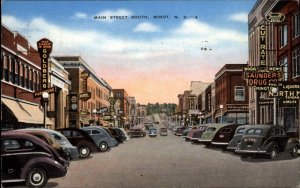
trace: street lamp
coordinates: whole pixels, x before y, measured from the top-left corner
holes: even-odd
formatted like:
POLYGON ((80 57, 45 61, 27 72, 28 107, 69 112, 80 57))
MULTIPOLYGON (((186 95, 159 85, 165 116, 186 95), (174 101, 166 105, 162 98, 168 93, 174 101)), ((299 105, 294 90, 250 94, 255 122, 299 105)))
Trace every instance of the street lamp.
POLYGON ((116 116, 114 116, 114 127, 116 127, 115 122, 116 124, 116 116))
POLYGON ((42 92, 43 103, 44 107, 44 115, 43 120, 44 128, 46 128, 46 115, 47 109, 46 109, 49 96, 48 92, 44 92, 46 91, 42 92))
POLYGON ((223 108, 223 105, 218 106, 220 107, 221 113, 221 121, 219 122, 223 123, 223 116, 222 112, 223 108))
POLYGON ((190 126, 192 126, 191 115, 190 113, 189 115, 189 120, 190 126))
POLYGON ((201 126, 202 122, 202 116, 201 118, 202 112, 200 112, 198 118, 199 116, 199 123, 201 126))
MULTIPOLYGON (((276 118, 277 114, 277 108, 276 110, 277 105, 276 102, 277 104, 276 95, 274 95, 273 104, 274 115, 273 120, 275 126, 277 123, 277 116, 276 118)), ((272 88, 272 92, 273 94, 277 94, 278 90, 278 88, 274 88, 276 87, 272 88)))
POLYGON ((96 124, 96 116, 97 110, 95 109, 94 108, 92 112, 93 114, 94 122, 93 122, 95 126, 96 124))

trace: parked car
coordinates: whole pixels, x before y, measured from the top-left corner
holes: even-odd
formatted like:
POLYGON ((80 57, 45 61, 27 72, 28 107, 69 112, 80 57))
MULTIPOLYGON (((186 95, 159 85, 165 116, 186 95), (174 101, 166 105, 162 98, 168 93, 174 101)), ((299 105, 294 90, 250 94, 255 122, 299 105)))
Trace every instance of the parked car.
POLYGON ((235 131, 235 133, 233 137, 228 144, 227 149, 228 150, 232 151, 236 150, 238 145, 241 141, 242 137, 243 136, 246 129, 250 126, 252 125, 243 125, 238 127, 237 128, 235 131))
POLYGON ((117 131, 117 129, 113 127, 108 127, 110 128, 107 128, 110 132, 113 138, 115 138, 115 140, 119 143, 123 143, 124 140, 122 139, 124 139, 122 135, 119 131, 118 129, 117 131))
POLYGON ((79 154, 78 149, 77 147, 72 145, 70 142, 64 135, 57 131, 51 129, 39 128, 25 128, 27 129, 22 129, 20 130, 27 131, 42 131, 46 133, 56 140, 60 145, 64 151, 66 153, 67 153, 69 159, 72 160, 76 160, 79 158, 79 154))
POLYGON ((122 130, 122 132, 125 137, 125 141, 128 141, 130 139, 127 133, 124 128, 116 128, 119 129, 121 132, 122 130))
POLYGON ((145 137, 146 135, 146 131, 145 133, 142 129, 135 127, 133 127, 129 129, 128 133, 127 133, 130 138, 135 137, 145 137))
POLYGON ((157 135, 157 129, 154 127, 150 127, 148 131, 149 131, 148 134, 149 137, 156 137, 157 135))
POLYGON ((64 135, 70 142, 70 143, 78 148, 79 156, 81 158, 85 158, 89 157, 92 152, 94 152, 99 151, 99 150, 96 144, 93 139, 89 136, 89 134, 78 128, 74 128, 71 127, 67 128, 63 128, 56 130, 58 131, 64 135))
POLYGON ((205 146, 210 146, 212 141, 214 137, 218 131, 218 130, 227 125, 228 124, 222 124, 214 123, 210 123, 212 124, 208 124, 208 126, 205 132, 203 132, 201 136, 198 140, 198 142, 207 145, 205 146))
POLYGON ((187 138, 193 143, 198 143, 198 141, 201 137, 203 133, 204 132, 205 132, 208 126, 206 125, 201 125, 199 128, 192 132, 191 133, 190 135, 189 133, 187 138))
POLYGON ((1 132, 1 183, 16 182, 25 182, 27 186, 32 187, 44 187, 47 183, 49 178, 56 178, 65 176, 67 172, 69 166, 69 162, 61 157, 54 149, 42 140, 35 136, 20 131, 8 131, 4 132, 1 132))
POLYGON ((298 155, 298 151, 300 148, 299 138, 295 137, 289 137, 286 132, 282 127, 270 125, 253 125, 246 130, 243 136, 241 141, 238 145, 235 151, 239 154, 244 158, 250 156, 255 156, 255 154, 261 154, 269 156, 272 159, 276 159, 280 152, 284 152, 289 153, 291 157, 295 157, 298 155))
POLYGON ((17 130, 13 130, 15 131, 22 132, 33 135, 39 138, 44 141, 48 144, 60 154, 60 156, 67 160, 69 160, 70 159, 69 154, 65 152, 60 144, 51 136, 45 132, 40 130, 31 130, 23 129, 19 129, 17 130))
POLYGON ((160 132, 159 130, 161 136, 167 136, 168 134, 168 129, 165 127, 160 128, 160 132))
POLYGON ((228 145, 230 141, 233 137, 237 128, 242 125, 238 124, 235 124, 235 123, 233 124, 229 124, 222 127, 218 130, 216 134, 212 140, 211 144, 214 146, 225 147, 225 149, 228 145))
POLYGON ((175 133, 176 136, 181 136, 186 128, 183 126, 179 126, 181 127, 177 127, 175 133))
POLYGON ((197 128, 196 126, 190 126, 186 128, 183 132, 181 136, 182 138, 186 138, 188 134, 190 131, 190 130, 194 129, 198 129, 197 128))
POLYGON ((100 150, 101 151, 107 151, 109 148, 117 146, 118 144, 117 140, 110 134, 109 133, 109 132, 102 127, 98 126, 91 126, 87 127, 82 127, 81 129, 85 132, 89 134, 96 144, 100 150))
POLYGON ((119 128, 115 127, 117 128, 113 128, 115 129, 117 134, 118 134, 122 141, 126 141, 127 139, 125 132, 125 131, 123 128, 124 132, 119 128))

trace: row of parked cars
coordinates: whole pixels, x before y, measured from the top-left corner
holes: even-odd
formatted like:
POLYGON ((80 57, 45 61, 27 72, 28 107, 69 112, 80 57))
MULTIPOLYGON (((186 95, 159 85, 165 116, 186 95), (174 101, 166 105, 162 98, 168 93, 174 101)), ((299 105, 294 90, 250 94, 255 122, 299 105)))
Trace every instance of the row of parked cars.
POLYGON ((276 159, 279 153, 289 153, 291 157, 297 157, 298 153, 300 150, 300 145, 299 138, 294 134, 284 131, 286 130, 282 127, 271 125, 242 125, 231 123, 233 124, 224 124, 210 123, 212 124, 207 124, 189 127, 177 126, 173 126, 175 125, 169 127, 173 133, 175 135, 183 137, 186 141, 190 141, 196 143, 204 144, 208 147, 213 146, 222 148, 239 154, 242 158, 253 157, 260 155, 265 155, 272 159, 276 159))
POLYGON ((114 147, 123 142, 129 139, 126 131, 120 128, 93 126, 87 126, 89 127, 75 128, 64 128, 55 130, 38 128, 31 128, 5 131, 1 132, 1 184, 13 182, 25 182, 28 187, 44 187, 50 178, 56 178, 66 176, 71 160, 76 160, 89 157, 91 153, 95 152, 106 151, 110 148, 114 147))

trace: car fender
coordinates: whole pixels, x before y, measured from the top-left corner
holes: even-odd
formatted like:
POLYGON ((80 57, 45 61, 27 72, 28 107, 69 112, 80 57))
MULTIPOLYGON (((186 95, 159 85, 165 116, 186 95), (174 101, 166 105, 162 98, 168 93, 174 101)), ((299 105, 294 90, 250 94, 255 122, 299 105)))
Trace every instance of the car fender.
POLYGON ((289 150, 290 152, 295 144, 299 147, 297 148, 300 149, 300 144, 298 139, 296 138, 289 138, 287 142, 285 147, 285 151, 289 152, 289 150))
POLYGON ((271 151, 276 144, 277 146, 278 148, 278 146, 277 142, 273 139, 271 140, 267 140, 267 142, 264 142, 262 145, 261 149, 267 151, 267 152, 271 152, 271 151))
POLYGON ((53 159, 48 157, 34 157, 25 164, 21 170, 20 178, 23 179, 27 179, 27 173, 28 173, 30 169, 37 167, 43 168, 48 176, 50 170, 53 168, 50 168, 56 165, 53 159))

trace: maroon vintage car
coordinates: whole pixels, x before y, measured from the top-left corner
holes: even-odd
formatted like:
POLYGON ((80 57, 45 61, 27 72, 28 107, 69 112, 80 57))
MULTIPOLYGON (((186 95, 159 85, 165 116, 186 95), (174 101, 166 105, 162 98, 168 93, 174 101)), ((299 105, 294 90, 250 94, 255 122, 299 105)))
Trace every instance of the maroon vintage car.
POLYGON ((5 132, 1 132, 1 182, 2 184, 10 182, 26 182, 26 185, 30 187, 44 187, 47 183, 49 178, 53 178, 62 177, 66 175, 69 166, 69 162, 61 157, 54 149, 42 140, 35 136, 26 133, 14 131, 9 131, 5 132))
POLYGON ((214 146, 222 146, 227 147, 230 141, 233 137, 237 128, 242 125, 238 124, 228 124, 218 130, 218 131, 214 137, 211 143, 214 146))
POLYGON ((187 138, 192 142, 194 143, 198 143, 199 138, 201 137, 202 133, 206 131, 207 127, 207 125, 202 125, 200 126, 199 127, 199 128, 192 132, 190 133, 192 134, 189 133, 187 138))
POLYGON ((186 128, 183 126, 179 126, 181 127, 177 127, 174 134, 177 136, 182 136, 183 133, 186 128))

